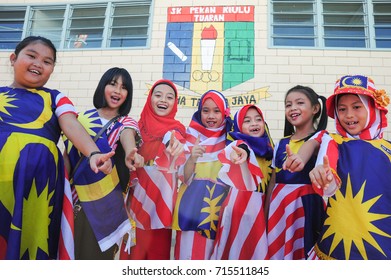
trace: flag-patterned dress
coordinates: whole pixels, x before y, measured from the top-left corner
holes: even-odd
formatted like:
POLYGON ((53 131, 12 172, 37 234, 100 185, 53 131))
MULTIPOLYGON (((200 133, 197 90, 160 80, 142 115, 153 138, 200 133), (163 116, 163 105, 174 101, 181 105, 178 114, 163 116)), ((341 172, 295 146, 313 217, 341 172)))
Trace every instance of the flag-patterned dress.
POLYGON ((174 255, 175 259, 210 259, 213 249, 213 244, 216 234, 221 206, 227 195, 229 188, 230 187, 219 179, 218 174, 222 166, 218 158, 218 154, 225 148, 226 144, 227 133, 231 130, 232 124, 232 120, 230 116, 228 105, 223 95, 219 92, 211 90, 203 95, 199 103, 198 109, 194 114, 187 130, 186 143, 191 152, 199 136, 199 145, 205 147, 205 151, 202 156, 197 159, 194 172, 190 178, 180 186, 174 212, 173 225, 173 229, 177 229, 176 236, 176 242, 174 255), (204 101, 209 98, 212 99, 218 107, 223 116, 223 120, 220 127, 216 128, 208 128, 202 123, 201 116, 202 108, 204 101))
POLYGON ((127 202, 127 206, 132 217, 136 222, 136 244, 129 251, 126 246, 122 246, 120 254, 120 259, 130 259, 134 260, 147 259, 170 259, 172 232, 172 228, 171 230, 173 210, 177 193, 178 183, 178 167, 184 163, 185 159, 184 153, 178 156, 173 156, 167 151, 172 136, 182 144, 185 143, 185 129, 184 125, 174 118, 177 112, 178 96, 176 86, 169 80, 162 79, 155 82, 150 90, 139 120, 139 125, 143 144, 138 152, 143 156, 145 163, 144 167, 135 169, 137 170, 131 174, 131 186, 127 202), (165 115, 158 114, 152 104, 152 97, 155 88, 161 85, 169 85, 175 94, 175 101, 171 110, 165 115))
POLYGON ((232 149, 232 145, 245 145, 243 141, 235 141, 225 148, 223 152, 219 154, 219 160, 224 164, 219 173, 219 178, 231 187, 227 196, 222 205, 221 210, 216 238, 214 244, 214 250, 211 259, 266 259, 268 250, 264 209, 264 197, 263 192, 257 191, 264 177, 254 153, 251 149, 250 151, 249 160, 240 165, 233 165, 229 159, 232 149))
MULTIPOLYGON (((177 194, 178 184, 177 170, 179 165, 183 164, 185 160, 184 154, 178 158, 174 159, 167 153, 165 147, 170 142, 171 132, 169 130, 163 138, 161 148, 155 159, 147 162, 143 168, 138 168, 131 176, 132 185, 130 189, 131 193, 130 196, 129 209, 131 216, 135 221, 138 228, 145 230, 162 229, 167 229, 171 228, 172 222, 172 214, 177 194), (169 169, 171 164, 173 164, 172 170, 169 169)), ((176 132, 176 139, 182 139, 181 133, 176 132)))
MULTIPOLYGON (((0 94, 0 250, 0 259, 56 259, 58 255, 59 241, 64 242, 61 231, 61 223, 64 195, 65 170, 62 155, 57 145, 61 131, 58 121, 58 117, 67 113, 76 114, 73 104, 63 93, 45 88, 31 89, 22 89, 6 87, 0 87, 0 94)), ((68 229, 63 229, 69 233, 72 242, 72 230, 68 223, 68 229)), ((73 257, 73 252, 68 252, 61 256, 73 257)))
POLYGON ((337 134, 325 134, 322 139, 322 143, 319 153, 321 160, 325 154, 329 157, 330 167, 336 171, 341 182, 341 187, 328 198, 325 221, 318 241, 312 251, 310 258, 353 260, 391 260, 391 143, 385 139, 365 140, 343 137, 337 134))
MULTIPOLYGON (((177 235, 175 253, 175 259, 209 259, 213 249, 213 240, 215 239, 220 208, 227 195, 229 187, 218 178, 218 174, 223 164, 218 160, 218 154, 224 149, 226 137, 225 130, 223 128, 216 130, 210 130, 200 135, 200 145, 206 147, 206 151, 202 157, 198 158, 194 174, 190 181, 181 185, 179 191, 176 205, 174 213, 173 228, 177 230, 177 235)), ((187 145, 191 151, 200 131, 193 127, 198 125, 193 123, 188 129, 187 145)))
POLYGON ((278 260, 306 259, 308 253, 315 243, 322 225, 324 215, 325 203, 322 197, 316 194, 312 187, 310 179, 308 174, 314 166, 316 159, 315 154, 309 160, 302 171, 292 173, 287 170, 283 170, 282 166, 286 158, 286 147, 287 143, 296 154, 305 140, 292 140, 291 137, 284 137, 276 145, 272 165, 275 169, 276 177, 276 183, 272 191, 270 203, 268 222, 268 232, 269 254, 270 258, 278 260))
POLYGON ((271 166, 274 145, 271 139, 267 124, 264 121, 264 127, 265 131, 262 136, 256 137, 243 133, 242 128, 247 111, 252 108, 257 110, 263 122, 264 118, 262 112, 256 105, 246 105, 237 111, 234 118, 234 122, 233 131, 229 132, 228 140, 233 142, 226 147, 218 156, 223 165, 219 173, 219 178, 229 186, 231 187, 227 197, 223 203, 220 213, 217 235, 214 244, 214 250, 211 259, 238 259, 243 260, 268 259, 268 246, 266 228, 266 222, 264 210, 265 192, 271 178, 272 171, 271 166), (249 155, 247 161, 239 165, 231 163, 230 156, 233 145, 241 147, 248 151, 249 155))
MULTIPOLYGON (((372 79, 368 77, 359 75, 341 77, 335 84, 334 93, 327 100, 328 115, 335 119, 336 134, 315 135, 314 139, 321 143, 316 164, 323 164, 323 157, 327 155, 332 173, 336 182, 340 183, 340 189, 333 181, 325 191, 314 186, 316 191, 328 198, 325 221, 318 240, 310 253, 309 259, 373 260, 391 260, 391 143, 383 138, 383 133, 388 124, 387 116, 390 99, 384 90, 377 90, 372 79), (347 110, 344 106, 338 107, 339 98, 346 94, 357 96, 361 102, 355 100, 354 110, 364 108, 367 112, 367 118, 364 127, 355 135, 350 134, 340 119, 340 109, 347 110)), ((356 121, 355 114, 350 113, 350 119, 356 121)))
MULTIPOLYGON (((124 199, 116 164, 114 164, 112 172, 107 175, 101 172, 95 173, 89 166, 88 160, 83 160, 74 175, 71 182, 83 209, 101 250, 103 252, 119 242, 123 235, 131 231, 131 223, 128 218, 124 203, 124 199)), ((133 119, 127 116, 123 116, 111 124, 107 129, 95 142, 101 151, 105 153, 116 149, 121 132, 127 128, 135 130, 137 135, 136 139, 138 143, 140 138, 137 122, 133 119)), ((92 138, 102 129, 103 125, 100 117, 96 109, 91 109, 79 114, 78 120, 88 132, 92 138)), ((65 146, 72 168, 74 168, 81 157, 80 153, 72 143, 65 136, 64 140, 65 146)))

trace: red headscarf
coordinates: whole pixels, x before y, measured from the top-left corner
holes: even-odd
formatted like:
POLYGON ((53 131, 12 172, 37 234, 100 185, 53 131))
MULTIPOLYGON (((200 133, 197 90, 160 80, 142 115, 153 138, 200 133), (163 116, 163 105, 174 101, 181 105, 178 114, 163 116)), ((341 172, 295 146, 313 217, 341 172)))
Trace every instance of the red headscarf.
POLYGON ((164 136, 169 131, 175 130, 182 135, 184 141, 186 130, 183 124, 174 119, 177 112, 178 94, 176 87, 170 80, 161 79, 155 82, 149 92, 148 97, 140 116, 139 125, 141 136, 144 142, 140 149, 140 153, 144 158, 147 161, 155 158, 158 152, 164 136), (175 96, 175 102, 171 112, 165 116, 158 116, 154 111, 151 102, 151 96, 157 85, 165 84, 169 86, 174 90, 175 96))
POLYGON ((268 126, 265 120, 262 112, 260 108, 252 104, 248 104, 239 109, 236 113, 234 117, 233 131, 229 132, 229 134, 233 140, 244 140, 251 148, 254 152, 256 156, 263 157, 269 160, 272 158, 273 154, 274 144, 270 135, 268 126), (251 108, 256 109, 259 114, 264 122, 265 130, 264 134, 259 137, 255 137, 242 133, 242 127, 247 111, 251 108))

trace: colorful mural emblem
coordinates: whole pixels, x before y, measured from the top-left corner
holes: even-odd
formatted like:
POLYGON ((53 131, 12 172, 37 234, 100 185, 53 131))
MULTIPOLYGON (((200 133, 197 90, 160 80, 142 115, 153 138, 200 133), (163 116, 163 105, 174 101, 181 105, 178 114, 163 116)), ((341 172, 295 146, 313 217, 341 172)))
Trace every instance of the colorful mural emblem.
MULTIPOLYGON (((222 92, 254 78, 254 6, 206 6, 199 7, 168 7, 166 37, 164 53, 163 78, 171 80, 176 84, 201 95, 208 90, 213 89, 222 92)), ((260 97, 267 97, 267 87, 235 97, 228 98, 231 106, 236 102, 242 99, 237 106, 242 106, 249 103, 257 103, 260 97)), ((179 98, 179 105, 190 106, 196 106, 195 102, 199 98, 186 97, 179 98)))

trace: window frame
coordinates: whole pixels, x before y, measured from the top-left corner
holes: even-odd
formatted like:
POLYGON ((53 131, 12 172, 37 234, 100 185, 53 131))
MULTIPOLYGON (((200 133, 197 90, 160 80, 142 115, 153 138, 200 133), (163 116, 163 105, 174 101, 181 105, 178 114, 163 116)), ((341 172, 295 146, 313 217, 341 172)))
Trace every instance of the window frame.
MULTIPOLYGON (((270 0, 268 3, 268 16, 269 24, 268 33, 268 46, 271 48, 300 48, 317 49, 315 48, 326 49, 341 50, 341 49, 364 50, 372 49, 381 50, 387 50, 391 49, 391 33, 382 36, 376 34, 376 28, 377 26, 379 31, 382 28, 391 30, 391 24, 380 24, 376 25, 375 20, 376 15, 391 16, 391 12, 373 14, 374 4, 390 4, 389 0, 344 0, 340 1, 332 0, 299 0, 295 1, 279 0, 270 0), (315 42, 313 46, 300 46, 299 44, 279 45, 275 40, 277 37, 273 30, 276 25, 274 21, 274 17, 276 13, 273 6, 277 3, 296 3, 308 3, 313 2, 313 12, 314 16, 313 21, 315 25, 313 33, 315 42), (324 4, 332 4, 333 2, 337 4, 344 3, 354 3, 361 2, 363 12, 363 22, 361 25, 357 25, 358 29, 363 28, 363 34, 357 37, 354 37, 352 32, 352 37, 345 37, 348 38, 364 39, 363 46, 358 47, 345 45, 337 46, 327 46, 326 41, 328 36, 331 40, 332 37, 325 35, 325 29, 327 25, 324 21, 324 15, 328 14, 332 15, 334 13, 325 13, 323 10, 324 4), (376 46, 383 40, 385 43, 386 47, 376 46)), ((335 24, 335 31, 338 32, 338 27, 344 27, 344 24, 335 24)), ((339 36, 334 36, 337 41, 339 36)), ((335 15, 342 13, 337 11, 335 15)), ((329 25, 332 29, 333 25, 329 25)), ((343 28, 339 29, 343 32, 343 28)), ((287 25, 289 27, 289 21, 287 25)), ((297 38, 301 38, 298 35, 297 38)), ((292 37, 295 38, 294 34, 292 37)))
MULTIPOLYGON (((21 31, 21 37, 23 38, 25 35, 25 31, 24 27, 28 14, 27 16, 26 9, 22 6, 17 7, 13 6, 5 6, 1 7, 0 5, 1 11, 2 12, 24 12, 23 21, 22 23, 20 33, 21 31)), ((19 40, 20 39, 7 38, 3 41, 0 41, 0 45, 4 43, 5 44, 7 44, 7 42, 17 44, 19 40)), ((0 21, 9 22, 19 22, 21 18, 14 18, 4 19, 4 18, 0 21)), ((2 40, 2 36, 0 36, 0 40, 2 40)), ((3 49, 7 49, 5 48, 0 48, 0 50, 3 49)), ((5 31, 4 34, 8 32, 6 31, 5 31)), ((0 32, 1 30, 1 25, 0 27, 0 32)), ((4 28, 7 29, 7 28, 8 27, 4 28)))
MULTIPOLYGON (((0 51, 13 49, 20 40, 25 37, 31 35, 40 35, 52 40, 58 50, 62 51, 83 50, 97 50, 134 49, 139 49, 150 48, 152 28, 152 18, 153 14, 154 0, 116 0, 104 2, 95 0, 95 2, 65 3, 57 2, 44 5, 40 4, 28 4, 22 5, 20 4, 0 5, 0 11, 24 11, 25 13, 21 36, 19 40, 15 40, 15 46, 7 48, 0 48, 0 51), (137 42, 137 45, 132 45, 132 40, 128 40, 126 45, 112 47, 109 42, 113 39, 111 31, 113 28, 113 17, 116 7, 120 8, 124 6, 131 7, 136 7, 141 5, 145 6, 147 12, 142 15, 147 17, 146 24, 140 25, 140 29, 142 40, 137 42), (100 46, 94 46, 90 47, 81 40, 80 48, 73 45, 77 40, 71 38, 72 31, 78 29, 74 25, 72 28, 72 20, 78 19, 82 23, 84 16, 74 17, 72 12, 76 9, 82 9, 83 7, 88 8, 105 8, 102 33, 102 38, 100 42, 100 46), (57 27, 51 35, 52 37, 39 34, 33 28, 34 24, 38 24, 43 19, 32 19, 36 11, 51 11, 49 10, 62 9, 64 10, 62 25, 62 31, 57 27), (52 39, 57 33, 60 37, 58 40, 52 39), (56 33, 55 31, 61 31, 56 33)), ((86 26, 84 30, 93 29, 93 26, 86 26)), ((48 31, 51 29, 41 25, 42 29, 48 31)), ((123 18, 135 16, 124 14, 123 18)), ((5 45, 7 40, 0 41, 0 45, 4 42, 5 45)), ((136 23, 135 28, 139 28, 136 23)), ((88 42, 88 36, 85 41, 88 42)))

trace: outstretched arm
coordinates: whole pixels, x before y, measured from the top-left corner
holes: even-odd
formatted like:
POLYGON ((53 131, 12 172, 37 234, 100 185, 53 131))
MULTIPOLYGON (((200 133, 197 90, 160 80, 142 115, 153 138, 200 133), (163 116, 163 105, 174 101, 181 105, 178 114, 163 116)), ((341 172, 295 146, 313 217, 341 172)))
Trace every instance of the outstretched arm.
POLYGON ((110 158, 115 154, 114 151, 105 154, 101 153, 99 149, 95 143, 87 132, 77 119, 74 114, 69 113, 61 115, 58 119, 60 126, 65 135, 74 145, 81 153, 89 159, 90 166, 92 170, 96 173, 100 171, 104 172, 105 174, 109 174, 112 169, 112 164, 110 158))
POLYGON ((291 172, 297 172, 301 171, 314 153, 318 150, 320 145, 318 141, 317 141, 313 139, 306 141, 300 148, 297 154, 293 153, 289 145, 286 145, 287 158, 285 162, 283 164, 282 168, 291 172))
POLYGON ((248 156, 248 152, 244 149, 242 147, 233 145, 232 148, 233 149, 230 155, 230 159, 232 163, 237 164, 241 164, 245 162, 247 160, 248 156))
POLYGON ((339 177, 334 175, 330 166, 328 157, 326 154, 323 158, 323 164, 317 165, 311 172, 310 170, 309 176, 313 185, 318 189, 320 194, 328 196, 334 194, 336 189, 340 187, 341 183, 339 177))
POLYGON ((144 159, 138 152, 138 150, 136 146, 136 132, 134 129, 126 128, 121 133, 120 137, 120 141, 125 153, 125 163, 129 170, 134 171, 139 167, 143 167, 144 165, 144 159))
POLYGON ((170 140, 166 150, 170 153, 171 156, 176 157, 180 156, 184 151, 184 144, 181 143, 175 136, 175 131, 172 131, 171 134, 170 140))

